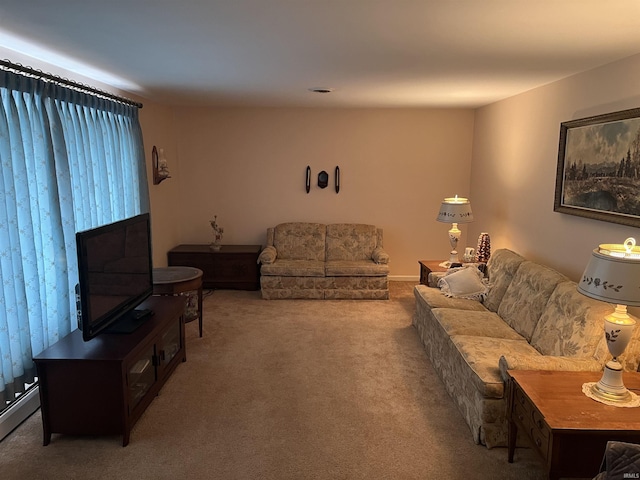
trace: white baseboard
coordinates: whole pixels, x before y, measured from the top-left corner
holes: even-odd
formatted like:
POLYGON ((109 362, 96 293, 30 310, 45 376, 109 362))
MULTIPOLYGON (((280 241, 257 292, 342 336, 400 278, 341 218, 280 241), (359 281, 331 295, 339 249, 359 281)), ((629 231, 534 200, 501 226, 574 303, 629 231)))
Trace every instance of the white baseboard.
POLYGON ((27 418, 37 410, 40 406, 39 387, 37 386, 30 389, 25 393, 0 416, 0 441, 8 435, 27 418))
POLYGON ((391 281, 407 281, 419 283, 419 279, 420 279, 419 275, 389 275, 388 278, 391 281))

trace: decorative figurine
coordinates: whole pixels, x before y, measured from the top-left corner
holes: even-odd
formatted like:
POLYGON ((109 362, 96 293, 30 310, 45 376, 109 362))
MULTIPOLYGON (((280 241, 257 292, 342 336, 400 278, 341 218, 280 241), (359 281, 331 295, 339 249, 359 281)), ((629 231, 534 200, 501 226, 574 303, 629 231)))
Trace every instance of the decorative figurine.
POLYGON ((476 252, 476 261, 479 262, 484 263, 488 262, 491 255, 490 237, 488 233, 482 232, 479 237, 476 252))
POLYGON ((213 242, 210 244, 210 248, 215 251, 219 251, 221 247, 221 244, 224 231, 223 227, 219 226, 217 222, 217 215, 214 215, 214 219, 210 220, 210 224, 213 230, 213 234, 214 238, 213 242))

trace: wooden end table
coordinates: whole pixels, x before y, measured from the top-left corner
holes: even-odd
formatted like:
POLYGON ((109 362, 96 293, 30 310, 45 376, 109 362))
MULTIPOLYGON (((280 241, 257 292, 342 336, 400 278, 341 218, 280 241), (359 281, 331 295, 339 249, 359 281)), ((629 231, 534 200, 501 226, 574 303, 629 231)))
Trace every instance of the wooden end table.
POLYGON ((424 285, 428 285, 428 279, 429 273, 434 272, 446 272, 449 268, 438 265, 444 261, 442 260, 419 260, 420 270, 420 284, 424 285))
MULTIPOLYGON (((517 432, 520 428, 531 441, 533 447, 545 462, 551 480, 555 480, 561 477, 583 477, 592 478, 598 473, 607 442, 611 440, 640 443, 640 409, 605 405, 584 395, 581 388, 584 383, 598 381, 602 374, 597 372, 535 371, 509 370, 510 378, 507 384, 508 397, 508 408, 507 415, 509 431, 508 442, 508 462, 513 462, 517 432)), ((640 373, 628 372, 624 374, 624 384, 631 390, 640 389, 640 373)))
POLYGON ((153 295, 176 295, 188 292, 197 291, 198 312, 196 316, 189 317, 185 315, 185 322, 189 322, 198 319, 199 321, 199 336, 202 337, 203 333, 202 288, 202 280, 203 274, 202 270, 193 267, 175 266, 159 268, 153 268, 153 295))
MULTIPOLYGON (((444 260, 419 260, 420 270, 420 284, 424 285, 428 285, 428 279, 429 273, 434 272, 446 272, 450 267, 443 267, 439 264, 444 262, 444 260)), ((480 270, 484 273, 486 265, 484 264, 476 264, 480 270)), ((463 262, 462 265, 468 264, 463 262)))

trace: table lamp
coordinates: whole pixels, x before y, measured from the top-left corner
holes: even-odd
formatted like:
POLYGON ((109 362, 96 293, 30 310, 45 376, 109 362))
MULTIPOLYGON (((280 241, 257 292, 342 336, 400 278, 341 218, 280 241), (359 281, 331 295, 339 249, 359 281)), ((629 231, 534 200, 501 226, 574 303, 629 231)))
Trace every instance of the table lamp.
POLYGON ((629 238, 622 244, 601 244, 598 248, 593 250, 590 260, 578 285, 578 291, 586 296, 617 305, 614 312, 604 317, 604 329, 608 348, 613 358, 606 363, 602 378, 590 387, 588 396, 604 402, 623 403, 632 401, 632 395, 623 384, 622 373, 623 369, 618 360, 628 345, 637 321, 627 314, 627 306, 640 306, 640 247, 635 246, 635 239, 629 238))
POLYGON ((445 198, 442 203, 436 220, 440 222, 452 224, 451 228, 448 232, 450 244, 452 248, 449 260, 439 265, 444 267, 449 267, 454 263, 460 263, 457 250, 457 245, 461 232, 458 228, 458 223, 469 223, 473 221, 473 215, 469 199, 456 196, 452 198, 445 198))

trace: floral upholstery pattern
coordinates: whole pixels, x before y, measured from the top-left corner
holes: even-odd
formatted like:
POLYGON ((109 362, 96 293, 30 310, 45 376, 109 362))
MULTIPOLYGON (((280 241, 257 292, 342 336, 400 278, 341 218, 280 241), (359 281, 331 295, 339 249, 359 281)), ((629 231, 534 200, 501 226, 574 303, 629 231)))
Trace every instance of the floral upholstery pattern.
POLYGON ((506 249, 498 249, 490 258, 487 264, 487 272, 490 289, 484 301, 483 302, 486 308, 493 312, 497 312, 499 305, 519 266, 525 259, 516 253, 506 249))
MULTIPOLYGON (((374 262, 378 264, 389 264, 389 256, 384 250, 382 246, 379 244, 373 251, 371 257, 374 262)), ((378 228, 378 237, 380 238, 382 234, 382 230, 378 228)))
MULTIPOLYGON (((613 311, 613 306, 585 297, 577 292, 577 285, 559 273, 547 267, 524 259, 513 252, 505 249, 494 252, 488 266, 494 302, 491 310, 487 306, 487 298, 483 302, 445 297, 439 289, 421 285, 414 287, 416 306, 413 324, 432 364, 443 380, 444 386, 469 426, 475 442, 489 447, 506 446, 507 438, 505 383, 510 369, 586 371, 602 371, 605 362, 610 359, 603 331, 603 316, 613 311), (500 277, 501 273, 510 279, 507 283, 500 277)), ((640 355, 640 328, 636 328, 631 343, 620 360, 626 371, 636 371, 640 355)))
POLYGON ((324 299, 356 299, 379 300, 387 300, 389 296, 388 278, 384 277, 325 277, 327 282, 324 294, 324 299))
POLYGON ((522 263, 518 269, 504 295, 497 312, 506 323, 528 340, 530 340, 536 325, 551 295, 558 283, 568 280, 565 276, 545 266, 528 261, 522 263))
POLYGON ((588 298, 579 293, 574 282, 568 281, 559 284, 550 297, 549 302, 538 322, 531 338, 531 344, 543 355, 570 357, 584 357, 593 356, 603 335, 602 318, 611 312, 611 305, 588 298))
POLYGON ((382 230, 372 225, 358 224, 336 224, 326 225, 314 223, 293 222, 281 224, 267 230, 267 245, 260 254, 258 261, 261 265, 261 289, 263 298, 268 299, 303 298, 315 299, 389 299, 388 277, 389 269, 388 265, 389 257, 382 247, 382 230))
POLYGON ((325 268, 325 274, 328 276, 387 276, 389 272, 389 267, 385 264, 378 264, 374 263, 370 260, 359 260, 350 261, 338 260, 327 260, 325 268))
MULTIPOLYGON (((632 338, 628 346, 625 350, 624 354, 617 358, 625 371, 638 371, 640 367, 640 327, 635 327, 632 338)), ((603 364, 611 358, 611 356, 606 346, 606 341, 603 334, 596 353, 596 358, 602 362, 603 364)), ((640 320, 636 319, 638 325, 640 325, 640 320)), ((613 309, 613 305, 611 310, 607 313, 610 313, 613 309)))
POLYGON ((267 276, 305 277, 325 277, 325 262, 310 260, 299 260, 279 259, 278 261, 270 264, 264 264, 261 268, 261 274, 267 276))
POLYGON ((287 276, 261 276, 262 297, 266 299, 374 299, 384 300, 389 298, 388 277, 309 277, 287 276))
POLYGON ((263 299, 287 299, 291 298, 300 299, 324 299, 324 277, 306 277, 272 276, 262 275, 260 279, 263 299))
POLYGON ((326 226, 322 224, 297 222, 295 223, 285 223, 277 225, 274 229, 273 245, 275 248, 279 257, 283 259, 294 260, 306 260, 325 261, 326 226))
POLYGON ((508 377, 507 371, 516 369, 523 370, 544 370, 567 371, 602 371, 603 367, 603 363, 598 361, 591 357, 575 357, 553 356, 534 354, 523 354, 511 352, 500 357, 499 366, 502 378, 506 381, 508 377))
POLYGON ((502 355, 517 354, 526 354, 536 356, 541 355, 523 339, 506 339, 460 335, 449 338, 460 355, 455 356, 457 361, 462 360, 468 366, 459 372, 464 376, 463 383, 471 382, 484 398, 504 398, 505 386, 499 370, 499 360, 502 355))
POLYGON ((487 311, 480 311, 458 310, 454 308, 439 308, 433 310, 433 314, 444 331, 449 336, 457 335, 476 336, 490 338, 516 340, 526 340, 505 323, 496 313, 487 311))
POLYGON ((373 251, 377 246, 377 236, 376 227, 372 225, 356 224, 332 224, 326 226, 326 259, 329 261, 337 261, 344 260, 348 261, 365 260, 371 260, 373 251))
POLYGON ((258 259, 258 264, 270 264, 274 263, 277 257, 277 251, 273 245, 269 245, 263 249, 260 253, 258 259))
POLYGON ((488 311, 484 305, 484 304, 476 300, 449 297, 445 296, 438 288, 430 288, 424 285, 416 285, 414 292, 415 294, 421 296, 422 301, 431 308, 451 308, 459 310, 463 310, 488 311))

